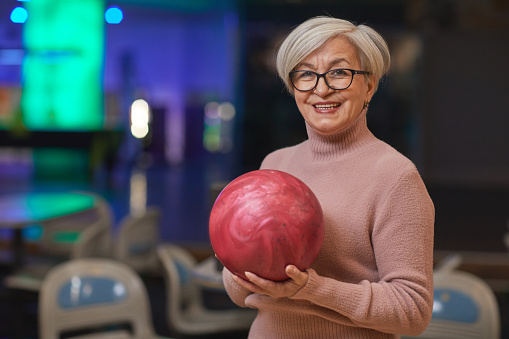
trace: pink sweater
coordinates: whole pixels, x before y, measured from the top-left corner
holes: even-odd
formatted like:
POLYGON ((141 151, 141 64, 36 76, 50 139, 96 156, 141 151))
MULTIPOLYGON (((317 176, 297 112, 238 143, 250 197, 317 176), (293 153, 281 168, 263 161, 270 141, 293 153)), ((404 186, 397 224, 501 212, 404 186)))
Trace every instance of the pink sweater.
POLYGON ((273 298, 249 292, 233 281, 231 273, 225 269, 222 274, 228 294, 237 305, 258 309, 258 314, 250 330, 249 339, 296 338, 397 338, 399 334, 416 335, 424 331, 431 318, 433 299, 433 259, 434 207, 421 178, 412 162, 394 149, 374 136, 368 129, 365 112, 351 126, 337 134, 325 137, 316 134, 308 127, 309 139, 295 146, 278 150, 268 155, 260 168, 282 170, 300 178, 314 191, 322 206, 325 218, 325 239, 320 254, 308 271, 309 279, 306 285, 290 298, 273 298))

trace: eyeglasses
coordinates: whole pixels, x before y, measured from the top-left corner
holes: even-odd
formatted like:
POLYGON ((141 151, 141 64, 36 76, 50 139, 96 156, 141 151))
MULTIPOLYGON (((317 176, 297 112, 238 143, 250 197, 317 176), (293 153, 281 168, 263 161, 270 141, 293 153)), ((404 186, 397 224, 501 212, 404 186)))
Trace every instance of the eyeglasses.
POLYGON ((343 68, 338 69, 333 69, 327 72, 320 74, 312 71, 304 70, 296 70, 289 73, 290 79, 294 87, 299 91, 310 91, 315 89, 320 78, 323 77, 328 87, 334 90, 340 90, 347 89, 352 84, 354 75, 357 74, 369 74, 369 72, 343 68))

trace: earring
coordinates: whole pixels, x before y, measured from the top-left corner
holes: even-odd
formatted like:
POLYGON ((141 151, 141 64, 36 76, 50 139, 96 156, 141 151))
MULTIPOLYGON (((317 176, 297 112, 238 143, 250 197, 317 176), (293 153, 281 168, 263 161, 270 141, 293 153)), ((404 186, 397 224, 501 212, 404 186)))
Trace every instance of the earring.
POLYGON ((367 108, 369 105, 369 101, 365 101, 367 102, 364 102, 363 109, 367 108))

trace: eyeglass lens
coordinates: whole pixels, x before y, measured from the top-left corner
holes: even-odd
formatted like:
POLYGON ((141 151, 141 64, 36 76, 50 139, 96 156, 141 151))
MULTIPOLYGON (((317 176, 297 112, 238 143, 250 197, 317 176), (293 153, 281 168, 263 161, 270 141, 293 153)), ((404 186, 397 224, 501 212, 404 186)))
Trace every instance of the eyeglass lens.
MULTIPOLYGON (((353 72, 347 69, 335 69, 330 71, 325 74, 325 78, 327 85, 333 89, 338 90, 345 89, 349 87, 353 79, 353 72)), ((300 70, 292 72, 291 77, 292 82, 296 89, 303 91, 311 90, 315 88, 318 82, 318 74, 311 71, 300 70)))

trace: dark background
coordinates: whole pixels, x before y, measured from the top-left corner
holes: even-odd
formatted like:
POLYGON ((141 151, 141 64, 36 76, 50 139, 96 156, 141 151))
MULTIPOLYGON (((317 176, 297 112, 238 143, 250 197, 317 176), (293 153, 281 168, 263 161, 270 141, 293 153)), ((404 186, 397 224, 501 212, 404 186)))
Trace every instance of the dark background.
MULTIPOLYGON (((117 221, 130 211, 140 175, 146 203, 163 207, 162 240, 210 250, 208 235, 208 216, 214 197, 210 188, 216 182, 226 182, 247 171, 257 169, 267 152, 300 142, 306 138, 304 124, 292 97, 287 93, 277 76, 274 64, 276 47, 294 26, 313 16, 328 15, 370 25, 387 39, 392 54, 392 68, 381 83, 368 111, 368 124, 374 134, 410 158, 417 165, 436 207, 435 250, 442 251, 493 252, 504 255, 508 250, 503 238, 509 230, 509 65, 509 2, 504 0, 244 0, 119 0, 106 2, 104 6, 117 5, 124 10, 124 21, 118 25, 108 25, 105 30, 104 92, 107 122, 122 136, 116 148, 84 175, 40 176, 33 162, 31 150, 42 145, 13 144, 4 129, 0 135, 0 193, 85 189, 100 193, 112 203, 117 221), (235 119, 227 125, 232 146, 217 152, 207 151, 203 145, 205 104, 212 101, 233 103, 236 111, 235 119), (135 98, 145 98, 152 107, 153 119, 151 137, 145 141, 134 140, 128 130, 128 104, 135 98)), ((9 12, 20 3, 13 0, 1 0, 0 5, 0 50, 23 48, 22 25, 9 22, 9 12)), ((22 92, 21 65, 0 64, 0 88, 22 92)), ((508 276, 497 276, 501 281, 498 297, 507 324, 508 276)), ((75 137, 44 136, 44 142, 71 145, 75 137)), ((496 276, 488 263, 480 274, 488 278, 496 276)), ((1 229, 0 241, 7 242, 10 232, 1 229)))

